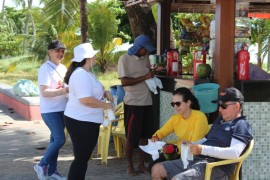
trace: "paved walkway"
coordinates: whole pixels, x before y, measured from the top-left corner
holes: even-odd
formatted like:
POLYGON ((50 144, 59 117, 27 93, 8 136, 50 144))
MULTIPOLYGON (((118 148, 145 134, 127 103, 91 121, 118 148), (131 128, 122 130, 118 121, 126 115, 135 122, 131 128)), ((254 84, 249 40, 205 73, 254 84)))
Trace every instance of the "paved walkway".
MULTIPOLYGON (((49 139, 49 131, 43 121, 27 121, 11 109, 0 104, 0 180, 36 180, 37 178, 32 166, 39 161, 45 150, 49 139)), ((88 162, 88 168, 86 176, 86 180, 118 180, 122 179, 141 180, 149 180, 151 176, 141 173, 136 176, 131 177, 126 174, 126 158, 120 159, 116 158, 115 152, 113 148, 113 144, 111 144, 109 154, 108 166, 100 164, 100 159, 96 158, 96 150, 94 153, 94 158, 88 162)), ((63 175, 67 176, 70 164, 73 158, 72 147, 71 142, 69 142, 61 149, 59 158, 58 169, 63 175)))

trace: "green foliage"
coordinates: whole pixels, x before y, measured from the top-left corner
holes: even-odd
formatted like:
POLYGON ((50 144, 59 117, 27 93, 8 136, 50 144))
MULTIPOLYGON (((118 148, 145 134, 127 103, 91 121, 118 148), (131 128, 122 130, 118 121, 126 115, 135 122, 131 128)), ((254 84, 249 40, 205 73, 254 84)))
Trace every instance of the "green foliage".
POLYGON ((94 48, 100 50, 100 51, 97 55, 97 61, 96 59, 97 64, 100 68, 103 73, 106 71, 107 66, 108 62, 112 60, 113 58, 113 51, 116 45, 116 43, 112 41, 117 32, 117 27, 119 23, 120 22, 116 19, 116 15, 113 10, 114 9, 109 8, 107 2, 97 1, 88 6, 89 13, 88 17, 90 30, 90 38, 92 39, 94 48))
MULTIPOLYGON (((63 62, 67 67, 70 63, 70 61, 73 57, 73 48, 80 43, 80 16, 79 1, 75 0, 39 0, 45 5, 42 8, 26 7, 28 4, 21 0, 20 3, 24 3, 22 9, 18 10, 14 8, 5 7, 5 17, 4 21, 0 20, 0 58, 8 58, 12 59, 8 72, 15 71, 17 65, 21 66, 25 63, 30 62, 37 61, 41 63, 45 60, 47 53, 47 47, 49 42, 54 39, 58 39, 64 43, 67 48, 63 62), (33 22, 29 24, 28 31, 30 33, 25 34, 26 16, 31 15, 33 22)), ((98 19, 91 20, 89 32, 93 31, 97 38, 90 36, 94 41, 94 47, 102 53, 99 57, 104 62, 102 66, 106 70, 106 65, 115 59, 115 55, 111 54, 113 51, 113 39, 117 36, 121 37, 124 42, 129 41, 131 34, 127 15, 123 7, 123 3, 116 0, 102 1, 99 0, 94 3, 89 3, 88 6, 92 4, 104 4, 102 8, 95 8, 88 10, 88 14, 96 13, 95 15, 98 19), (95 28, 93 24, 103 25, 95 28), (119 24, 119 32, 116 30, 119 24), (106 5, 109 9, 106 10, 106 5), (99 11, 101 14, 97 15, 99 11), (121 25, 119 19, 121 19, 121 25), (102 20, 99 23, 98 20, 102 20)))
POLYGON ((112 10, 108 6, 106 2, 98 1, 95 2, 88 6, 89 13, 88 17, 90 30, 90 36, 89 36, 93 41, 93 46, 103 51, 103 49, 107 43, 107 42, 111 42, 115 36, 117 32, 117 26, 119 22, 116 18, 116 16, 112 10))
POLYGON ((0 58, 8 57, 11 56, 15 56, 21 53, 20 49, 18 48, 21 42, 20 39, 16 38, 16 37, 13 33, 9 33, 4 31, 3 33, 1 30, 0 35, 0 58))
MULTIPOLYGON (((251 36, 250 40, 251 44, 257 44, 258 46, 258 56, 257 63, 260 67, 263 63, 263 60, 266 56, 270 50, 270 27, 270 20, 268 19, 252 19, 251 26, 251 36)), ((270 66, 270 56, 268 56, 267 65, 267 70, 269 70, 270 66)))
POLYGON ((48 1, 44 1, 45 5, 43 9, 43 14, 46 20, 48 20, 55 28, 58 32, 62 32, 68 29, 73 28, 73 29, 78 27, 79 17, 79 5, 77 0, 60 0, 62 1, 56 0, 52 0, 48 1))

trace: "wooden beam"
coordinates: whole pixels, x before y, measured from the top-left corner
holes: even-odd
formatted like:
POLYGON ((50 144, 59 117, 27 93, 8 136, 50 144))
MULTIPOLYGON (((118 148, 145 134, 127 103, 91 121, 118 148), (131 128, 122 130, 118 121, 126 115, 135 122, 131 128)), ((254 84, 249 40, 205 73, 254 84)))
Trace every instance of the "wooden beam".
POLYGON ((221 90, 227 87, 233 86, 234 74, 235 70, 234 61, 234 45, 235 23, 235 0, 216 0, 216 7, 215 22, 216 26, 215 35, 215 42, 214 65, 214 74, 215 80, 220 86, 221 90))
POLYGON ((173 12, 178 13, 176 12, 185 13, 211 13, 211 14, 215 13, 215 6, 212 4, 199 4, 183 3, 172 3, 171 6, 171 12, 173 12))
POLYGON ((158 20, 157 38, 157 54, 163 54, 165 49, 170 49, 170 24, 171 18, 170 20, 171 10, 171 5, 170 1, 166 0, 164 1, 159 3, 158 12, 158 20))

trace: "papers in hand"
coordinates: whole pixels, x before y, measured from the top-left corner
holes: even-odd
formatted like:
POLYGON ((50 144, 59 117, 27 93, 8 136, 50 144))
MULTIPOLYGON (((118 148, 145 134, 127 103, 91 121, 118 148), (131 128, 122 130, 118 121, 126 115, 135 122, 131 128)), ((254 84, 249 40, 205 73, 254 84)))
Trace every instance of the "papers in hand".
POLYGON ((102 125, 105 127, 107 127, 111 121, 115 119, 115 115, 113 110, 109 109, 105 109, 104 112, 104 119, 102 125))
POLYGON ((145 82, 150 90, 155 94, 158 94, 157 88, 158 86, 161 90, 163 88, 161 80, 156 77, 155 77, 145 80, 145 82))
POLYGON ((190 149, 188 145, 184 144, 181 144, 181 158, 185 169, 186 169, 189 163, 189 161, 193 160, 193 154, 190 153, 190 149))
POLYGON ((148 145, 143 146, 139 146, 143 151, 151 155, 152 155, 152 159, 155 160, 159 158, 159 154, 158 150, 162 149, 162 146, 166 144, 165 142, 161 141, 152 142, 151 140, 148 140, 148 145))

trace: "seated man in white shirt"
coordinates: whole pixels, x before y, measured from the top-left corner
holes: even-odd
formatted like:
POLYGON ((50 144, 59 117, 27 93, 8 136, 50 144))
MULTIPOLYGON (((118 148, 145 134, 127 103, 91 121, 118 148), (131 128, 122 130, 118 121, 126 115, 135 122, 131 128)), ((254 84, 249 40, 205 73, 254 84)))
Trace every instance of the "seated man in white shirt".
MULTIPOLYGON (((224 159, 234 159, 239 157, 253 138, 251 127, 247 121, 245 116, 241 115, 243 105, 244 101, 244 97, 238 89, 231 87, 223 90, 220 95, 219 98, 215 103, 219 103, 219 109, 221 116, 216 119, 207 135, 201 140, 194 143, 186 142, 190 148, 190 152, 194 155, 194 160, 189 163, 186 170, 181 159, 159 163, 153 166, 151 176, 153 180, 171 179, 174 180, 186 179, 199 180, 203 180, 204 178, 206 163, 217 161, 224 159)), ((225 180, 229 178, 235 168, 235 164, 231 164, 218 167, 213 169, 211 179, 219 179, 225 180)))

